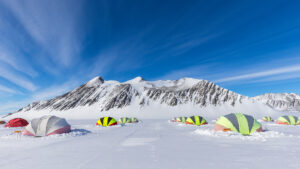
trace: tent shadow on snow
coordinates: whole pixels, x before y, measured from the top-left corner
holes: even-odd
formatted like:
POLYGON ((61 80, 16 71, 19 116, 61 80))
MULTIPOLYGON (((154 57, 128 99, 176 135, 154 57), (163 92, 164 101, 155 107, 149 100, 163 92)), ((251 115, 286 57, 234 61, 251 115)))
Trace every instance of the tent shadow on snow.
POLYGON ((63 138, 72 137, 85 136, 93 132, 90 131, 85 129, 73 129, 68 133, 64 133, 60 134, 52 135, 45 137, 33 137, 36 138, 45 138, 43 139, 52 138, 63 138))
POLYGON ((92 133, 91 131, 84 129, 72 129, 70 133, 77 133, 77 134, 82 136, 92 133))

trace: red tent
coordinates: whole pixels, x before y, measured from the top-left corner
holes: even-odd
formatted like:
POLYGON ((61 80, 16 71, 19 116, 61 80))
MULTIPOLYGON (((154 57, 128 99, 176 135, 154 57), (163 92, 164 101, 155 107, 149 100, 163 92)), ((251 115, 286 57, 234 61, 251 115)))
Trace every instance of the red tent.
POLYGON ((11 120, 4 126, 7 127, 23 127, 28 125, 28 122, 24 119, 20 118, 16 118, 11 120))

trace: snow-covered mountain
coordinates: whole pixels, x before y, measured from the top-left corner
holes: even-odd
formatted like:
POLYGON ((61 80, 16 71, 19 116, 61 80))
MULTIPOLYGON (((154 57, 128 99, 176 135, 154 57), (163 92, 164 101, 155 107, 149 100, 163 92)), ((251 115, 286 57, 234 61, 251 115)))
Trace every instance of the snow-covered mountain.
POLYGON ((273 108, 277 110, 286 111, 300 111, 300 96, 294 93, 282 93, 276 94, 272 93, 268 93, 263 95, 254 97, 255 100, 260 101, 273 108))
POLYGON ((69 92, 62 95, 46 101, 35 102, 19 110, 19 111, 40 110, 44 109, 63 110, 68 110, 80 106, 90 106, 96 104, 98 104, 101 111, 107 111, 113 108, 121 108, 126 106, 130 106, 133 102, 137 102, 142 107, 148 106, 152 102, 156 102, 163 105, 174 106, 190 103, 200 106, 228 104, 234 106, 236 102, 241 102, 245 97, 228 90, 220 87, 209 81, 189 78, 184 78, 177 80, 157 81, 149 82, 140 77, 138 77, 129 81, 122 83, 115 81, 105 81, 100 77, 96 77, 83 85, 69 92))
POLYGON ((194 107, 200 110, 209 107, 220 107, 217 111, 222 110, 222 106, 230 107, 230 111, 242 111, 254 108, 253 111, 264 111, 269 112, 270 110, 291 111, 300 111, 300 96, 295 94, 268 94, 251 98, 232 92, 206 80, 195 79, 191 78, 184 78, 177 80, 169 80, 147 81, 140 77, 121 83, 117 81, 106 81, 100 77, 95 77, 90 81, 71 91, 62 95, 49 100, 36 102, 32 103, 18 111, 19 112, 41 111, 45 110, 56 111, 63 111, 72 110, 76 108, 85 109, 92 107, 99 112, 106 112, 115 109, 121 109, 131 107, 137 109, 150 108, 154 105, 172 109, 172 108, 187 105, 186 107, 194 107), (237 107, 242 108, 243 109, 237 109, 237 107))

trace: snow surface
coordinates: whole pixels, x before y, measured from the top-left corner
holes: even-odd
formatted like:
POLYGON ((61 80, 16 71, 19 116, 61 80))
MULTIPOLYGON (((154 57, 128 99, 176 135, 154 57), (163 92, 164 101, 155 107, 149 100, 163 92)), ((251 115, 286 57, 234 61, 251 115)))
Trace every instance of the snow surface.
POLYGON ((278 125, 274 123, 267 123, 263 122, 263 126, 266 132, 262 133, 255 133, 251 136, 244 136, 234 133, 213 132, 213 120, 208 120, 210 124, 203 126, 194 126, 169 122, 168 119, 142 119, 142 121, 136 124, 130 124, 123 126, 105 127, 99 127, 95 126, 96 120, 67 120, 72 126, 72 133, 45 137, 36 137, 22 136, 18 134, 12 134, 16 130, 23 130, 23 128, 16 128, 18 129, 0 127, 0 164, 1 168, 10 169, 80 169, 92 169, 96 168, 105 169, 196 169, 200 168, 215 169, 282 169, 286 168, 295 169, 300 169, 299 155, 300 149, 300 126, 292 126, 278 125))
MULTIPOLYGON (((192 104, 187 104, 179 105, 172 107, 164 105, 157 101, 150 102, 148 107, 140 107, 138 103, 140 101, 137 99, 133 99, 131 106, 124 107, 121 109, 115 108, 108 111, 100 111, 99 106, 96 104, 89 106, 81 106, 68 110, 61 111, 57 110, 48 109, 40 110, 32 110, 11 115, 3 119, 7 121, 13 118, 19 117, 24 118, 28 120, 46 115, 54 115, 65 118, 70 119, 97 119, 102 116, 111 116, 118 117, 133 116, 138 118, 149 119, 170 119, 177 116, 187 116, 198 115, 202 116, 206 118, 215 119, 222 115, 225 115, 231 113, 243 113, 255 116, 258 120, 264 116, 271 116, 275 119, 283 115, 292 115, 299 116, 299 112, 290 112, 276 111, 262 103, 257 102, 253 102, 250 100, 245 100, 242 104, 237 102, 234 107, 230 105, 225 104, 218 106, 209 105, 206 107, 202 107, 196 106, 192 104)), ((112 87, 106 83, 107 87, 112 87)))
POLYGON ((254 97, 254 99, 261 100, 266 102, 266 101, 271 99, 272 100, 276 100, 287 101, 293 99, 300 99, 300 96, 294 93, 268 93, 266 94, 254 97))
POLYGON ((137 91, 142 91, 141 89, 145 87, 152 88, 172 88, 175 90, 182 90, 187 89, 192 87, 203 80, 199 79, 189 78, 182 78, 178 80, 164 80, 150 81, 146 81, 141 77, 139 76, 135 78, 128 81, 124 82, 125 83, 131 84, 137 91))
POLYGON ((181 90, 193 87, 195 85, 201 81, 202 81, 201 79, 187 78, 182 78, 178 80, 160 80, 147 82, 150 83, 155 87, 157 88, 168 87, 175 87, 178 89, 176 90, 181 90))

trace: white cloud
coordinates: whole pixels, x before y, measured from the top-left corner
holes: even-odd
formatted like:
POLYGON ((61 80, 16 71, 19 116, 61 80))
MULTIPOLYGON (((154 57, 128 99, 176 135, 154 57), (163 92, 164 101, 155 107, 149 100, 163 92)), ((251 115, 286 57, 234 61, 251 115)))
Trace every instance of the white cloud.
POLYGON ((36 101, 38 101, 52 98, 58 96, 67 92, 77 87, 78 87, 79 83, 77 80, 70 80, 61 85, 55 85, 48 88, 35 93, 32 95, 32 99, 36 101))
POLYGON ((0 66, 0 77, 4 78, 13 83, 21 87, 30 91, 34 91, 38 88, 33 83, 22 76, 16 74, 11 71, 10 71, 2 66, 0 66))
MULTIPOLYGON (((7 63, 5 64, 9 65, 16 70, 28 75, 32 77, 36 77, 38 74, 32 67, 22 54, 21 55, 20 49, 25 48, 27 47, 23 46, 17 46, 19 45, 17 41, 12 39, 16 38, 15 36, 15 32, 8 37, 5 37, 5 35, 2 36, 0 42, 0 62, 7 63)), ((10 26, 9 28, 2 28, 0 26, 0 30, 3 29, 5 30, 3 31, 10 30, 10 26)), ((22 37, 18 37, 19 39, 22 37)))
MULTIPOLYGON (((79 86, 80 82, 75 79, 72 79, 68 81, 61 85, 55 85, 50 87, 43 90, 38 91, 34 93, 28 97, 18 101, 11 101, 4 103, 0 103, 0 113, 14 112, 23 107, 33 102, 38 101, 49 99, 65 93, 79 86)), ((1 87, 0 85, 0 89, 1 91, 1 87)))
POLYGON ((4 104, 0 105, 0 114, 3 113, 1 114, 12 112, 14 112, 25 106, 33 101, 34 100, 28 99, 23 99, 25 100, 18 101, 14 101, 8 102, 4 104))
POLYGON ((169 54, 176 55, 180 55, 185 53, 208 42, 220 36, 224 32, 220 32, 220 33, 211 34, 199 36, 193 35, 196 36, 190 39, 186 39, 181 41, 182 42, 178 44, 173 46, 173 48, 169 49, 168 52, 169 54))
POLYGON ((295 65, 291 66, 279 68, 267 70, 251 73, 244 74, 236 76, 234 76, 223 78, 216 80, 213 81, 218 83, 225 82, 241 80, 253 79, 258 78, 272 76, 287 73, 300 72, 300 65, 295 65))
POLYGON ((215 64, 207 64, 205 65, 197 66, 185 68, 184 69, 180 69, 173 71, 170 72, 162 76, 156 78, 153 80, 176 80, 185 77, 199 78, 203 78, 203 76, 207 74, 207 70, 211 68, 215 64))
POLYGON ((20 93, 18 91, 11 89, 2 85, 0 85, 0 91, 8 93, 15 94, 20 93))
POLYGON ((280 81, 292 79, 299 79, 300 77, 300 73, 298 72, 294 73, 282 74, 269 77, 266 77, 262 79, 256 80, 254 80, 250 83, 256 83, 267 82, 280 81))
POLYGON ((0 61, 4 62, 11 66, 16 70, 20 71, 27 74, 31 76, 36 76, 37 74, 34 70, 30 69, 32 70, 27 69, 26 71, 24 68, 25 66, 18 63, 14 57, 15 56, 4 54, 4 51, 2 50, 0 50, 1 54, 0 52, 0 61))
POLYGON ((78 33, 76 29, 80 26, 77 22, 80 14, 80 10, 82 6, 80 2, 75 3, 70 6, 70 4, 63 1, 58 1, 54 0, 50 1, 42 1, 28 0, 26 1, 4 1, 5 5, 10 9, 19 21, 24 27, 27 32, 42 48, 42 49, 48 53, 54 63, 65 66, 69 66, 76 61, 79 53, 81 44, 78 38, 82 36, 78 33), (68 9, 72 8, 72 10, 68 9))

